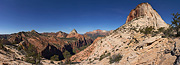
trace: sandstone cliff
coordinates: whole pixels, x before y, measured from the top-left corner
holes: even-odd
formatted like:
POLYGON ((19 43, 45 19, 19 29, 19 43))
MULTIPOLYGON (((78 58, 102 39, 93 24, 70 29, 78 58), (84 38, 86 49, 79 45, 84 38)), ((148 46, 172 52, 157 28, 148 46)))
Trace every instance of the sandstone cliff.
POLYGON ((151 5, 148 3, 142 3, 138 5, 137 5, 135 9, 131 10, 131 11, 127 18, 126 23, 131 22, 136 23, 133 25, 145 26, 143 27, 149 26, 153 26, 157 29, 161 27, 168 27, 168 26, 157 12, 157 11, 153 9, 151 5))

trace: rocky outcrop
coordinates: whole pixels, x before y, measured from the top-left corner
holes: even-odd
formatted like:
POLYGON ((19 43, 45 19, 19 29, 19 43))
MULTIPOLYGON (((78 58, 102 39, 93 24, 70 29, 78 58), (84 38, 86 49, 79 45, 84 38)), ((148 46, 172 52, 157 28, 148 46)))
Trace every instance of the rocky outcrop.
POLYGON ((25 58, 24 52, 22 51, 17 50, 15 47, 16 46, 4 45, 4 48, 8 50, 4 50, 0 49, 0 65, 31 65, 33 64, 23 61, 23 58, 25 58))
POLYGON ((88 65, 111 65, 109 64, 116 65, 168 65, 179 64, 179 54, 180 54, 178 49, 179 41, 174 41, 174 39, 170 38, 162 38, 162 35, 158 34, 154 36, 150 35, 152 34, 146 35, 144 34, 138 31, 138 30, 143 28, 152 26, 156 28, 157 29, 161 27, 163 27, 167 28, 168 26, 161 18, 157 12, 147 3, 141 3, 133 10, 132 10, 127 19, 126 24, 123 25, 117 29, 111 34, 102 39, 101 38, 98 42, 94 43, 95 46, 92 52, 88 57, 88 58, 84 60, 79 64, 88 65), (119 56, 116 55, 121 55, 121 57, 119 56))
MULTIPOLYGON (((148 3, 142 3, 138 5, 137 5, 135 9, 131 10, 131 11, 127 18, 126 23, 131 22, 137 22, 138 24, 138 25, 147 27, 148 26, 154 26, 156 30, 157 29, 161 27, 168 27, 168 26, 157 12, 157 11, 153 9, 151 5, 148 3), (138 21, 135 21, 136 20, 138 21)), ((135 25, 137 25, 136 23, 135 25)))
POLYGON ((51 59, 49 58, 55 55, 58 55, 59 56, 59 60, 63 60, 64 59, 63 52, 54 46, 52 45, 47 44, 49 45, 47 46, 46 47, 42 52, 42 56, 47 59, 51 59))
POLYGON ((83 60, 87 59, 88 57, 92 52, 96 46, 95 47, 95 43, 99 40, 103 38, 104 37, 99 37, 95 39, 92 44, 82 51, 74 55, 70 58, 72 62, 81 62, 83 60))
POLYGON ((81 35, 80 34, 79 35, 75 29, 73 29, 67 36, 67 38, 77 37, 81 35))
POLYGON ((62 38, 66 38, 66 37, 68 34, 64 32, 60 31, 58 32, 54 33, 56 32, 51 32, 49 33, 47 32, 43 33, 39 33, 47 36, 59 37, 62 38))
POLYGON ((57 37, 60 37, 65 38, 68 34, 64 32, 60 31, 59 30, 57 37))

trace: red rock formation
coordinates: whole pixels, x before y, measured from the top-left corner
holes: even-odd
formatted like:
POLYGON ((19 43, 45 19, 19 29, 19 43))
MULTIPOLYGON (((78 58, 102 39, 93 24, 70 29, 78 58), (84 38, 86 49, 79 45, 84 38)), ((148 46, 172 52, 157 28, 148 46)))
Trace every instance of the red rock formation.
POLYGON ((65 38, 68 34, 64 32, 60 31, 59 30, 57 37, 60 37, 65 38))
POLYGON ((82 51, 74 55, 70 58, 72 62, 81 62, 83 60, 87 59, 92 52, 95 47, 96 47, 95 43, 99 40, 103 38, 104 37, 99 37, 95 39, 92 44, 82 51))
POLYGON ((55 33, 54 32, 48 33, 49 32, 43 33, 39 33, 47 36, 49 36, 60 37, 65 38, 68 34, 64 32, 60 31, 55 33))
POLYGON ((103 37, 110 34, 113 30, 109 31, 97 29, 98 30, 89 31, 91 32, 87 32, 83 35, 88 35, 89 36, 93 39, 96 39, 98 37, 103 37))
POLYGON ((76 30, 74 28, 67 36, 66 38, 70 38, 77 37, 82 37, 82 35, 78 34, 76 30))
MULTIPOLYGON (((34 45, 37 50, 37 52, 42 54, 45 58, 50 59, 50 55, 51 56, 55 54, 57 55, 56 51, 59 51, 60 60, 64 59, 64 57, 62 56, 62 52, 63 54, 64 50, 68 50, 69 51, 70 49, 70 52, 74 52, 71 50, 75 47, 78 48, 85 45, 89 44, 89 46, 92 42, 91 38, 90 37, 81 35, 77 33, 71 40, 71 38, 59 38, 59 36, 57 35, 61 34, 59 31, 58 33, 60 34, 55 33, 41 33, 41 34, 37 32, 34 30, 30 31, 32 32, 21 32, 13 34, 12 33, 8 39, 11 43, 17 42, 15 43, 20 43, 20 45, 27 45, 27 48, 29 44, 30 44, 34 45), (51 53, 49 54, 46 53, 51 53)), ((66 33, 63 33, 65 36, 64 37, 66 36, 66 33)))

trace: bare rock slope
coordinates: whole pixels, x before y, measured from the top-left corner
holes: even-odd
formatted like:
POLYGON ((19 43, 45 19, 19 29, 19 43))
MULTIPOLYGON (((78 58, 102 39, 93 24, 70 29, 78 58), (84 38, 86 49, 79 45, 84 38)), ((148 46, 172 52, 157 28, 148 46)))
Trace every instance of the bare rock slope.
POLYGON ((133 25, 148 26, 154 26, 156 29, 162 27, 167 27, 168 26, 157 12, 157 11, 153 9, 149 3, 142 3, 138 5, 137 5, 135 9, 131 10, 131 11, 127 18, 126 23, 131 22, 136 23, 133 25))
POLYGON ((111 64, 116 65, 159 65, 167 65, 178 64, 179 62, 178 57, 179 59, 179 49, 177 49, 180 42, 176 41, 180 38, 177 38, 176 40, 169 38, 162 38, 162 35, 158 35, 154 36, 150 35, 146 35, 137 31, 139 29, 151 26, 155 27, 157 29, 161 27, 163 27, 167 28, 168 26, 162 19, 160 15, 152 8, 150 4, 146 3, 140 3, 136 8, 132 10, 127 19, 126 24, 123 25, 117 29, 110 35, 105 37, 106 38, 101 39, 92 45, 96 46, 91 53, 88 58, 80 63, 82 65, 107 65, 111 64))

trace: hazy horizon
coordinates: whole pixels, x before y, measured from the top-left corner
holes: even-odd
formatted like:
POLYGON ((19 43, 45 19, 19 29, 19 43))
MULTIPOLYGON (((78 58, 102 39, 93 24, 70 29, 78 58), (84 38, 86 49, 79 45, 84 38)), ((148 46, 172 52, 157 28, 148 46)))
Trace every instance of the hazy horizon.
POLYGON ((166 23, 170 24, 172 19, 172 15, 170 14, 180 11, 179 7, 179 3, 180 1, 175 0, 167 1, 155 0, 157 1, 143 0, 138 1, 130 0, 121 1, 117 0, 75 0, 52 0, 54 1, 46 0, 1 0, 0 3, 0 34, 8 34, 15 33, 23 31, 28 31, 35 30, 40 33, 45 32, 55 32, 62 31, 67 33, 71 32, 71 30, 75 29, 79 32, 77 33, 83 34, 86 32, 92 31, 97 29, 106 30, 114 30, 124 24, 125 24, 126 19, 132 9, 133 9, 139 4, 145 2, 149 3, 159 14, 166 23))

